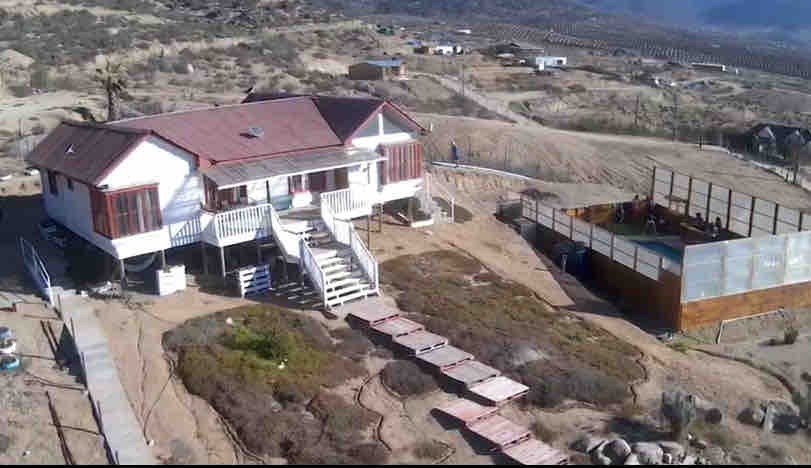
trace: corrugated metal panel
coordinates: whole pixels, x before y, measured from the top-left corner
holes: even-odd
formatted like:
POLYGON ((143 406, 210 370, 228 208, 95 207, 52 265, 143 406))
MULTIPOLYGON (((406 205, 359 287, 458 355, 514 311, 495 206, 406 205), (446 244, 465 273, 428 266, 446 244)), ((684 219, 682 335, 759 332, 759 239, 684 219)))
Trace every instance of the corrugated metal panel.
POLYGON ((204 171, 205 175, 221 188, 282 175, 297 174, 319 170, 325 168, 345 166, 384 159, 380 154, 365 150, 339 150, 330 152, 320 152, 291 156, 285 156, 253 161, 218 164, 204 171))

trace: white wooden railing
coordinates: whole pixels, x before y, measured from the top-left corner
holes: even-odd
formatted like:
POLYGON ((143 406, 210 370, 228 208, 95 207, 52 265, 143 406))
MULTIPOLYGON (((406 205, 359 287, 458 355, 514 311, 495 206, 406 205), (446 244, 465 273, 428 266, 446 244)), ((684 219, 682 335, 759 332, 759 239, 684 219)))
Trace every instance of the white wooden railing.
POLYGON ((257 205, 216 214, 213 221, 215 234, 218 241, 226 243, 230 243, 243 242, 257 238, 268 237, 270 233, 272 205, 268 204, 257 205))
POLYGON ((321 205, 327 204, 339 219, 349 219, 369 214, 371 213, 372 205, 372 201, 369 196, 365 196, 352 189, 345 189, 335 191, 322 193, 320 197, 321 205))
POLYGON ((301 272, 305 272, 310 279, 313 287, 318 293, 326 309, 327 306, 326 297, 326 280, 325 275, 318 263, 310 247, 308 246, 306 241, 303 238, 299 240, 299 267, 301 272))
POLYGON ((286 260, 289 261, 296 258, 300 253, 299 249, 297 246, 303 239, 302 235, 285 230, 283 225, 277 212, 273 206, 269 204, 269 210, 271 218, 271 227, 274 238, 282 253, 286 260))
POLYGON ((53 294, 50 277, 45 267, 44 263, 32 245, 21 236, 18 241, 18 246, 26 268, 29 274, 42 294, 43 294, 52 307, 54 304, 53 294))
POLYGON ((327 228, 336 242, 349 246, 352 251, 353 255, 365 273, 376 294, 379 292, 379 267, 378 263, 361 239, 351 221, 339 219, 335 214, 330 205, 322 197, 321 210, 321 216, 327 228))

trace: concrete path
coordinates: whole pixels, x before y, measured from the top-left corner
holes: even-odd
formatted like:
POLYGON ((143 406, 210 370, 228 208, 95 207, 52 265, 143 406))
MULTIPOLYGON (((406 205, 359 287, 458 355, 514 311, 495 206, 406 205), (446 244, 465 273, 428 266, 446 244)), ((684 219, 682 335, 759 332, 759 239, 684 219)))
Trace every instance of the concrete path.
POLYGON ((113 456, 118 464, 127 465, 155 465, 156 461, 144 438, 141 425, 136 417, 119 378, 117 370, 109 349, 107 339, 88 301, 79 295, 59 295, 58 305, 67 326, 74 338, 78 352, 82 358, 88 388, 94 405, 100 418, 100 426, 113 456))

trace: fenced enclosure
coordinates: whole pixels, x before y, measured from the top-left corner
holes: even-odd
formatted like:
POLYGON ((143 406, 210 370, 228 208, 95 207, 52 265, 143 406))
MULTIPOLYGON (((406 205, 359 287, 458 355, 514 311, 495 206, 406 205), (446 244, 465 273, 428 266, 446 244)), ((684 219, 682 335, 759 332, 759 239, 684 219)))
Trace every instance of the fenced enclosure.
POLYGON ((667 258, 634 242, 626 240, 598 226, 568 215, 563 211, 547 205, 534 198, 529 198, 522 195, 521 200, 522 216, 556 232, 575 242, 581 242, 587 247, 653 280, 659 281, 664 270, 677 276, 681 274, 681 266, 667 258))
POLYGON ((793 233, 741 239, 687 247, 683 261, 682 298, 683 303, 739 294, 811 281, 811 232, 793 233))
POLYGON ((709 223, 720 217, 724 228, 735 234, 746 237, 760 237, 799 232, 811 230, 811 217, 797 209, 786 207, 774 202, 732 190, 728 187, 699 179, 663 168, 655 167, 653 179, 653 198, 656 203, 673 211, 689 216, 701 213, 709 223))

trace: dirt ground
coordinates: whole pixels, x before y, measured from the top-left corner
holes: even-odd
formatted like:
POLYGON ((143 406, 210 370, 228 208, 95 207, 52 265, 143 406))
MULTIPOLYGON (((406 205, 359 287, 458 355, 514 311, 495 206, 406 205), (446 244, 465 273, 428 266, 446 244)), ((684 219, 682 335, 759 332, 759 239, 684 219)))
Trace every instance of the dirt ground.
POLYGON ((607 184, 636 193, 649 193, 653 167, 662 166, 726 186, 738 191, 778 202, 787 206, 805 209, 811 200, 809 194, 800 187, 787 184, 781 178, 746 161, 739 160, 722 149, 706 146, 702 152, 697 146, 651 138, 606 135, 557 130, 535 125, 518 125, 479 119, 422 114, 418 117, 427 125, 433 125, 433 131, 427 138, 428 149, 441 160, 449 160, 450 144, 453 139, 464 153, 463 162, 521 173, 546 181, 579 183, 584 182, 607 184))

